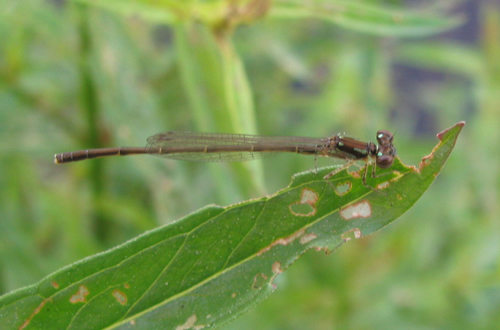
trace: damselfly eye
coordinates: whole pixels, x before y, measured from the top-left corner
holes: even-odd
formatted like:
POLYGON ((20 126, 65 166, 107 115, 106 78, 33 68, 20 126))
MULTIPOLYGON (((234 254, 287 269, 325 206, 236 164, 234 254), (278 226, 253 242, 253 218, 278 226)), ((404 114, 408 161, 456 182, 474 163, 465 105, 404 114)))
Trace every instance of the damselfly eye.
POLYGON ((386 130, 381 130, 377 132, 377 140, 380 145, 384 145, 391 144, 393 139, 393 134, 390 132, 386 130))

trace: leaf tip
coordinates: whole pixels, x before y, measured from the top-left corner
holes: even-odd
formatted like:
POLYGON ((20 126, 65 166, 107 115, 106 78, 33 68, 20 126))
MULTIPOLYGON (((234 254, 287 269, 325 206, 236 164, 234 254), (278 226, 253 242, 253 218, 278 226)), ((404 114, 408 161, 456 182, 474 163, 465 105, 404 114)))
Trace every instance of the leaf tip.
POLYGON ((461 129, 465 126, 465 121, 461 121, 449 128, 444 130, 441 132, 437 134, 437 138, 441 141, 443 141, 443 139, 448 133, 449 132, 457 128, 460 133, 461 129))
POLYGON ((419 165, 418 171, 422 174, 422 170, 433 162, 435 156, 438 155, 438 158, 441 159, 441 167, 453 148, 455 144, 459 134, 465 125, 465 121, 461 121, 449 128, 444 130, 437 134, 437 138, 441 141, 434 148, 430 154, 423 157, 419 165), (441 151, 438 153, 439 149, 441 151))

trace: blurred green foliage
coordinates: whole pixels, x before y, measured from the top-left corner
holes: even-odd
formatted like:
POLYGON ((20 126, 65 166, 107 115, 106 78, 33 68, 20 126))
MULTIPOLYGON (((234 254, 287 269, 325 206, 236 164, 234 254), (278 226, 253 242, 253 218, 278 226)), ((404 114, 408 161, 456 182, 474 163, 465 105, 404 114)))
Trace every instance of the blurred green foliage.
MULTIPOLYGON (((431 37, 430 32, 454 25, 457 20, 446 14, 463 5, 460 1, 442 1, 433 6, 414 8, 410 11, 430 18, 427 27, 438 18, 448 24, 402 35, 397 23, 378 32, 369 16, 346 23, 332 18, 346 2, 328 1, 306 2, 324 6, 297 11, 297 1, 277 1, 254 17, 235 16, 235 20, 214 19, 226 13, 213 3, 213 15, 203 15, 196 24, 182 15, 172 17, 153 10, 140 19, 140 9, 132 6, 127 16, 75 3, 56 4, 41 0, 0 2, 0 291, 7 292, 32 283, 64 265, 116 245, 149 229, 172 221, 209 203, 225 205, 283 188, 294 173, 315 167, 310 157, 286 155, 247 164, 191 164, 147 157, 112 158, 58 166, 52 163, 53 153, 100 146, 144 145, 146 137, 166 130, 195 130, 323 137, 341 132, 365 140, 373 140, 378 128, 396 131, 395 143, 403 163, 415 165, 436 141, 433 134, 461 120, 468 121, 452 157, 432 188, 397 224, 376 235, 352 242, 329 257, 312 251, 277 278, 277 292, 226 329, 437 328, 491 328, 500 321, 499 214, 500 119, 500 5, 477 1, 466 26, 476 32, 472 42, 458 41, 467 28, 431 37)), ((384 10, 389 3, 403 12, 392 21, 404 25, 406 8, 398 1, 370 1, 370 8, 384 10)), ((332 161, 320 159, 320 167, 332 161)))

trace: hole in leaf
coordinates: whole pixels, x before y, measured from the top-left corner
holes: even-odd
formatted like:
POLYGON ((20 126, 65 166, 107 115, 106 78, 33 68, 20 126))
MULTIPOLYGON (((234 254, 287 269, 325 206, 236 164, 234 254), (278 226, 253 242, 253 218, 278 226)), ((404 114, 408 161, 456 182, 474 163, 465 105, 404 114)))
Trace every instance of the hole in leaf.
POLYGON ((290 205, 290 208, 292 212, 294 215, 303 216, 313 215, 315 211, 315 209, 309 204, 301 204, 298 203, 290 205))
POLYGON ((303 189, 302 192, 300 201, 292 204, 289 206, 290 210, 294 215, 299 216, 311 216, 316 213, 316 209, 315 205, 318 200, 318 195, 315 191, 308 189, 303 189))
POLYGON ((348 182, 341 183, 336 186, 335 190, 337 194, 341 196, 347 193, 351 190, 352 186, 351 182, 347 181, 348 182))
POLYGON ((267 282, 267 277, 265 274, 261 273, 255 275, 252 287, 255 289, 259 289, 263 287, 267 282))
POLYGON ((355 204, 349 206, 341 210, 340 213, 341 217, 345 220, 349 220, 359 218, 367 218, 371 216, 372 212, 371 207, 369 202, 365 200, 355 204))

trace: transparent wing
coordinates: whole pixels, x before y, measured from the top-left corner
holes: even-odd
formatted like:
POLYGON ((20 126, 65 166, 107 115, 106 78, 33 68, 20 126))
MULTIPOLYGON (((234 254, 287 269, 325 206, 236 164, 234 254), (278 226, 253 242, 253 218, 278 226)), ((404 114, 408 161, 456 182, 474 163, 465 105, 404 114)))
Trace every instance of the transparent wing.
POLYGON ((266 136, 241 134, 207 133, 185 132, 168 132, 156 134, 148 138, 146 147, 149 153, 157 156, 190 161, 223 162, 243 161, 256 159, 275 154, 279 152, 292 152, 306 154, 317 154, 326 147, 327 139, 323 139, 303 137, 266 136))

